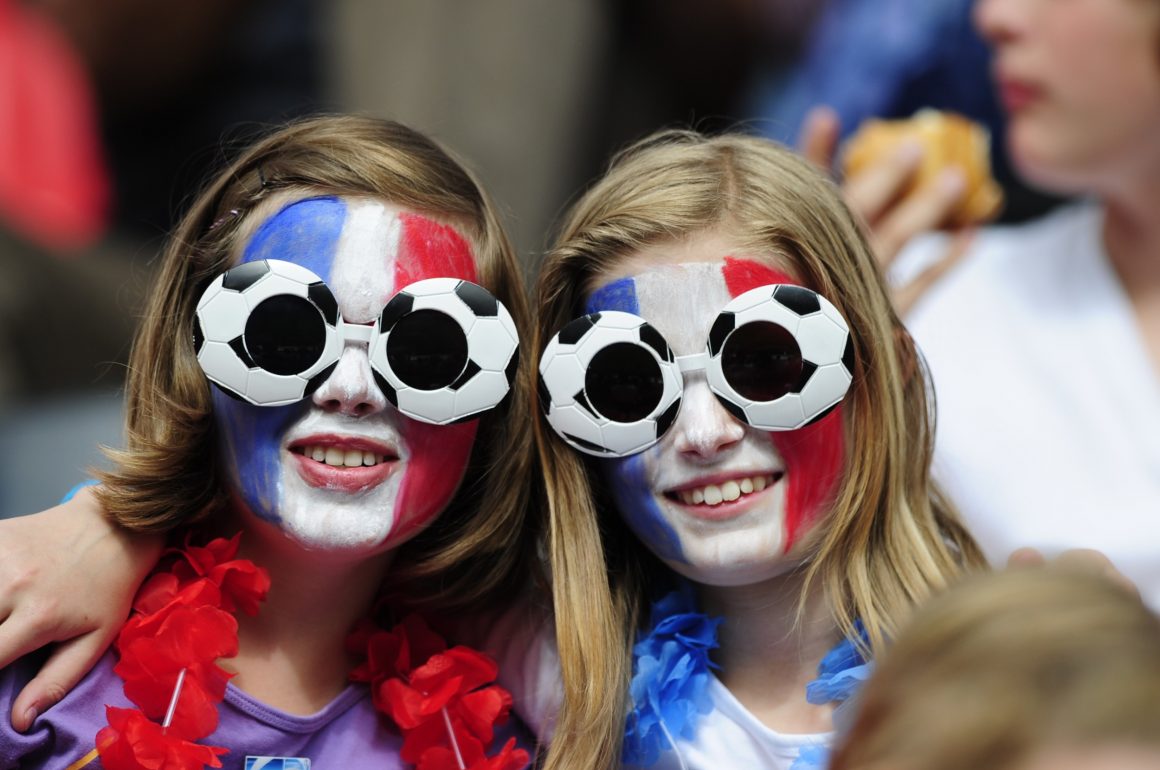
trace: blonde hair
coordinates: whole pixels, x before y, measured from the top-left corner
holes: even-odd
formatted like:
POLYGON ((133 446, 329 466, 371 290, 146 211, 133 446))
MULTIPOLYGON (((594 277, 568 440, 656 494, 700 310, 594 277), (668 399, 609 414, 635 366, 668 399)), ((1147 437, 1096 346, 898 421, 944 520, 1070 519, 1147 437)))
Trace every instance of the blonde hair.
MULTIPOLYGON (((929 480, 932 440, 925 381, 912 343, 893 310, 872 253, 834 186, 810 165, 772 142, 740 135, 708 137, 689 131, 669 131, 650 137, 617 156, 606 175, 574 204, 543 264, 538 282, 535 354, 565 324, 580 314, 593 276, 640 247, 716 228, 758 253, 772 253, 790 258, 804 283, 833 301, 850 324, 855 352, 853 383, 844 405, 848 450, 843 475, 828 521, 805 572, 806 586, 821 582, 838 626, 850 635, 855 617, 861 620, 876 650, 910 608, 966 566, 982 564, 978 549, 929 480)), ((540 419, 534 428, 544 470, 549 516, 549 546, 565 698, 548 767, 610 767, 618 763, 631 665, 630 646, 645 597, 668 570, 641 546, 618 517, 599 474, 540 419)))
POLYGON ((1030 758, 1036 749, 1105 746, 1116 743, 1160 748, 1160 620, 1129 592, 1098 575, 1051 567, 976 576, 923 606, 877 664, 877 671, 861 692, 857 720, 832 759, 831 770, 888 767, 916 770, 972 770, 983 767, 1001 770, 1030 758))
MULTIPOLYGON (((527 339, 527 305, 514 253, 489 199, 473 175, 434 141, 400 124, 366 117, 328 115, 290 124, 256 142, 201 191, 168 243, 132 350, 126 396, 127 449, 111 453, 118 466, 102 477, 101 501, 110 517, 131 530, 159 532, 202 519, 226 505, 227 485, 220 463, 209 385, 196 361, 192 340, 195 303, 208 283, 232 264, 247 230, 248 216, 266 200, 287 193, 373 196, 436 217, 457 228, 473 247, 480 282, 509 308, 523 338, 527 339)), ((535 479, 523 379, 519 377, 506 403, 481 420, 468 470, 456 496, 432 526, 400 548, 393 563, 391 589, 414 603, 463 608, 484 598, 513 594, 530 563, 526 514, 535 479)))

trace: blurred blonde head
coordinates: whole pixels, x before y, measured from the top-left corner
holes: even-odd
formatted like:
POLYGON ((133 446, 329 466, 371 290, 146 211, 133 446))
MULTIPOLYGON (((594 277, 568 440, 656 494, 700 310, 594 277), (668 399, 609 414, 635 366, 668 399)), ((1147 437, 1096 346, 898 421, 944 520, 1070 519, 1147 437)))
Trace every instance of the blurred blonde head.
POLYGON ((1014 570, 970 579, 924 606, 877 663, 877 671, 861 692, 857 720, 832 759, 831 770, 1017 770, 1071 767, 1129 768, 1160 767, 1160 620, 1135 596, 1102 576, 1056 567, 1014 570))
MULTIPOLYGON (((776 255, 792 264, 803 284, 833 301, 850 325, 855 351, 854 381, 844 403, 847 448, 842 481, 815 534, 806 570, 806 585, 822 585, 836 621, 848 634, 856 617, 862 620, 875 647, 892 633, 909 608, 968 565, 982 563, 976 547, 930 482, 931 430, 925 380, 913 344, 896 317, 871 252, 834 186, 809 164, 770 141, 739 135, 708 137, 689 131, 669 131, 650 137, 617 156, 608 172, 574 204, 541 268, 537 289, 538 323, 532 349, 537 356, 554 333, 581 314, 594 277, 642 247, 709 231, 720 232, 751 253, 776 255)), ((629 532, 612 504, 600 471, 565 444, 541 418, 534 428, 546 476, 558 640, 564 673, 565 704, 556 734, 559 749, 567 744, 571 760, 555 754, 548 767, 608 767, 618 762, 631 661, 630 644, 648 596, 671 579, 668 570, 629 532)))

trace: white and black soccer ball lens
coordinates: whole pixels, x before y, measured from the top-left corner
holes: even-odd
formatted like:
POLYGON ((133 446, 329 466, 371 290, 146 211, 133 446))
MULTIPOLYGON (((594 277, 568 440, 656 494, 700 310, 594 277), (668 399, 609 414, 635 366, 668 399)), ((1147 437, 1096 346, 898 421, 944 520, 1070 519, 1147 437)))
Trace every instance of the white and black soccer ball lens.
POLYGON ((412 283, 393 297, 377 321, 377 333, 370 357, 386 396, 402 413, 424 422, 443 425, 473 418, 497 406, 509 391, 518 363, 518 332, 509 311, 493 296, 475 283, 455 278, 433 278, 412 283))
POLYGON ((234 397, 261 406, 279 406, 297 402, 317 389, 339 357, 343 343, 336 330, 338 317, 337 304, 331 292, 316 274, 300 265, 280 260, 266 260, 240 264, 217 277, 203 293, 197 305, 195 320, 195 344, 198 360, 207 378, 234 397))
POLYGON ((755 288, 736 297, 723 309, 710 333, 709 354, 719 365, 708 366, 707 376, 710 387, 728 409, 749 425, 766 430, 791 430, 803 427, 824 414, 843 398, 852 380, 853 351, 848 326, 838 310, 825 298, 810 290, 792 285, 776 285, 755 288), (751 391, 746 396, 729 378, 730 366, 722 362, 730 355, 732 345, 738 345, 746 334, 767 334, 772 330, 765 324, 781 327, 793 337, 788 347, 800 350, 800 364, 777 396, 768 401, 751 391))
MULTIPOLYGON (((539 366, 542 406, 549 424, 565 441, 578 450, 596 456, 628 456, 655 444, 672 423, 680 406, 681 376, 672 352, 659 333, 639 316, 619 311, 603 311, 576 319, 558 333, 546 347, 539 366), (624 361, 626 355, 634 366, 624 368, 638 370, 649 379, 650 398, 634 403, 635 413, 606 414, 615 411, 607 399, 592 391, 596 386, 593 376, 602 364, 592 367, 593 361, 604 352, 606 364, 610 357, 624 361)), ((631 382, 627 385, 636 392, 638 387, 631 382)))

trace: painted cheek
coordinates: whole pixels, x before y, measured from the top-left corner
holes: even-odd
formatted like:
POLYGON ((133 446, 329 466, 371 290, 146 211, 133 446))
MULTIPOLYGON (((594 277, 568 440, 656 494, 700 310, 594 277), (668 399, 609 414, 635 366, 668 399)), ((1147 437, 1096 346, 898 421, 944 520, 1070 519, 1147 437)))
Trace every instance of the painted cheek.
POLYGON ((450 502, 461 481, 470 457, 478 426, 477 420, 450 426, 436 426, 405 418, 402 427, 403 437, 410 456, 401 484, 396 509, 396 521, 389 538, 401 542, 431 522, 450 502))
POLYGON ((661 559, 678 562, 686 562, 677 533, 665 519, 647 480, 647 470, 644 453, 625 458, 603 460, 604 472, 610 486, 619 511, 629 527, 648 548, 661 559))
MULTIPOLYGON (((402 431, 411 456, 401 485, 397 507, 396 524, 389 537, 397 540, 404 539, 425 526, 449 504, 462 478, 470 457, 479 421, 447 426, 436 426, 405 418, 402 431)), ((475 262, 470 246, 453 228, 419 215, 405 213, 400 215, 403 228, 399 256, 394 265, 394 284, 397 290, 417 281, 438 277, 454 277, 477 282, 475 262)))
POLYGON ((839 408, 817 422, 795 431, 771 432, 772 439, 785 464, 787 485, 786 496, 786 537, 785 552, 789 551, 817 520, 827 504, 831 501, 842 473, 845 451, 845 441, 843 409, 839 408))
POLYGON ((415 214, 402 213, 400 217, 403 227, 399 258, 395 262, 395 289, 399 290, 412 283, 429 278, 442 277, 453 277, 477 282, 475 261, 470 245, 451 227, 415 214))
MULTIPOLYGON (((842 410, 840 408, 815 423, 795 431, 771 432, 772 439, 785 464, 787 484, 786 499, 786 538, 785 551, 789 551, 817 519, 826 504, 831 500, 841 476, 844 459, 844 432, 842 410)), ((726 257, 721 269, 729 292, 734 297, 759 286, 779 283, 801 285, 800 281, 785 273, 762 263, 726 257)))
POLYGON ((277 513, 282 495, 282 438, 287 428, 302 412, 301 404, 282 407, 256 407, 234 400, 214 387, 213 396, 216 423, 221 433, 222 459, 227 474, 242 499, 254 514, 268 521, 276 523, 282 520, 277 513))

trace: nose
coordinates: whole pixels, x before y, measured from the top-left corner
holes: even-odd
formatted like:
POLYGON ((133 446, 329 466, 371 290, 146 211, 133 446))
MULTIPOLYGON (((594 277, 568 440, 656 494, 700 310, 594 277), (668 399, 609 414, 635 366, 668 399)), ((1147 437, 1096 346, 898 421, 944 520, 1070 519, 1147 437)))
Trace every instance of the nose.
POLYGON ((377 384, 369 360, 366 346, 355 343, 345 347, 331 374, 313 394, 312 399, 315 404, 326 411, 353 417, 365 417, 387 409, 388 401, 377 384))
POLYGON ((692 381, 686 379, 681 408, 673 428, 675 449, 683 456, 695 462, 712 460, 740 442, 745 434, 746 426, 730 414, 712 392, 702 376, 692 381))
POLYGON ((981 35, 993 46, 1009 42, 1019 35, 1025 15, 1022 6, 1026 4, 1021 0, 977 0, 974 6, 973 13, 974 22, 981 35))

